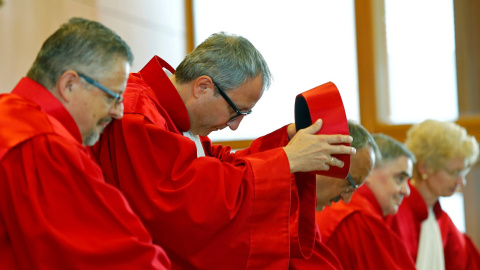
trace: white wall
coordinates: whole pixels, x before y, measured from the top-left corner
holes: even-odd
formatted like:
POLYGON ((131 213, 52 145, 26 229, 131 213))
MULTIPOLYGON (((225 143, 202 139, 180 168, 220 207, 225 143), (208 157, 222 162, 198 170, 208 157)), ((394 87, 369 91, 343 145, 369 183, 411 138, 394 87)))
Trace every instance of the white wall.
POLYGON ((170 62, 174 67, 180 63, 186 53, 184 17, 184 6, 183 1, 153 0, 137 0, 133 1, 125 0, 6 0, 0 10, 0 93, 10 92, 20 78, 24 76, 33 62, 44 40, 50 35, 63 23, 72 17, 83 17, 99 21, 117 32, 131 47, 136 59, 131 71, 137 71, 142 67, 156 54, 170 62))
POLYGON ((98 20, 115 30, 120 36, 124 38, 131 47, 135 56, 134 64, 131 71, 136 72, 144 66, 154 55, 158 55, 168 62, 175 68, 183 59, 186 54, 186 42, 184 1, 152 0, 98 0, 98 20))

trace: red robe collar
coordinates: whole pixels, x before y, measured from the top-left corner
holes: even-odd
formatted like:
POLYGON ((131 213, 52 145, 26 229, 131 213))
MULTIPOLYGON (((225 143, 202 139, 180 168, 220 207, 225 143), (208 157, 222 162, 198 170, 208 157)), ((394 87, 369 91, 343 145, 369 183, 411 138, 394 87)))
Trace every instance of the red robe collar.
POLYGON ((43 86, 33 80, 29 78, 23 77, 15 87, 12 92, 12 93, 27 99, 35 103, 45 112, 60 122, 71 135, 82 145, 82 138, 80 132, 76 123, 71 115, 55 96, 43 86))
POLYGON ((177 90, 171 82, 169 78, 164 71, 163 68, 168 69, 173 74, 175 71, 168 63, 158 56, 154 56, 144 67, 140 72, 136 74, 136 75, 141 77, 153 91, 160 105, 165 109, 169 116, 175 124, 179 131, 184 132, 190 130, 190 123, 187 109, 177 90))
MULTIPOLYGON (((409 197, 402 203, 408 204, 410 209, 411 209, 415 219, 419 221, 419 222, 423 222, 428 216, 428 209, 426 204, 422 196, 414 186, 409 183, 409 187, 411 192, 409 197)), ((440 205, 439 200, 434 204, 433 208, 437 221, 444 212, 440 205)))
POLYGON ((378 202, 372 192, 366 185, 362 185, 353 195, 351 201, 347 204, 342 200, 324 208, 324 210, 317 212, 316 218, 317 224, 322 235, 322 241, 328 242, 330 236, 340 223, 346 218, 352 214, 361 211, 365 212, 377 218, 382 222, 384 222, 383 212, 378 202), (328 219, 328 222, 322 222, 323 219, 328 219), (331 207, 333 209, 327 209, 331 207))
POLYGON ((357 192, 354 193, 352 197, 352 201, 353 205, 355 205, 358 210, 367 210, 368 212, 381 219, 384 220, 383 211, 378 201, 372 192, 368 187, 367 185, 363 185, 363 186, 359 188, 357 192), (356 204, 356 200, 362 201, 356 204), (360 197, 357 199, 353 198, 355 197, 360 197))

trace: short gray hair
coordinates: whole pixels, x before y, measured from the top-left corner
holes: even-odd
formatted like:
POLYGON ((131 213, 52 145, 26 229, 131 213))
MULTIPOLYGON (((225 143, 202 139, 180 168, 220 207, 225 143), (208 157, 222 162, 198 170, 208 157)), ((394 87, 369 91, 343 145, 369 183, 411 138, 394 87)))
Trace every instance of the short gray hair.
POLYGON ((382 165, 386 163, 396 159, 402 156, 406 156, 407 158, 411 159, 414 164, 416 162, 416 158, 414 154, 403 144, 391 137, 384 134, 373 134, 372 136, 377 144, 382 156, 381 160, 377 161, 377 165, 382 165))
POLYGON ((242 36, 232 35, 222 32, 213 34, 198 46, 194 51, 187 55, 177 68, 175 72, 175 78, 178 83, 187 83, 192 81, 201 76, 206 75, 212 78, 223 90, 227 91, 237 88, 249 79, 253 79, 260 75, 262 76, 263 90, 268 89, 271 83, 272 76, 266 62, 260 52, 255 48, 251 42, 242 36))
POLYGON ((119 58, 123 58, 131 64, 133 61, 133 55, 129 46, 114 32, 101 23, 81 18, 73 18, 64 24, 45 41, 32 66, 28 72, 27 76, 50 90, 55 86, 59 78, 66 70, 71 69, 87 74, 102 74, 111 69, 112 65, 116 64, 119 58))
POLYGON ((377 161, 381 158, 381 154, 377 145, 374 139, 370 133, 361 125, 356 123, 351 120, 348 120, 348 124, 350 136, 352 136, 353 140, 351 144, 351 146, 358 150, 363 148, 367 146, 370 146, 374 152, 377 161))

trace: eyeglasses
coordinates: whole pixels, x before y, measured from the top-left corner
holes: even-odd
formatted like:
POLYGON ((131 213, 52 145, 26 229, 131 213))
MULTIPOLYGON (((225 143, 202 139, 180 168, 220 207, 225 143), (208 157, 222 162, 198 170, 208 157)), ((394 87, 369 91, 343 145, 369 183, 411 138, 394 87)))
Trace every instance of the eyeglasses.
POLYGON ((446 173, 455 178, 460 177, 466 177, 466 176, 469 172, 471 168, 469 167, 462 169, 455 170, 451 170, 445 167, 443 167, 442 170, 444 170, 446 173))
POLYGON ((347 188, 346 193, 350 192, 354 192, 358 190, 359 186, 360 185, 355 185, 355 183, 354 183, 352 178, 350 174, 347 175, 347 179, 348 179, 351 186, 347 188))
POLYGON ((220 94, 233 109, 236 113, 236 115, 230 118, 229 121, 229 122, 233 121, 239 117, 248 115, 252 113, 252 110, 250 110, 246 112, 241 112, 235 105, 232 101, 220 87, 212 80, 213 84, 216 86, 219 91, 220 94))
POLYGON ((96 81, 89 77, 81 73, 79 73, 77 72, 79 76, 86 80, 89 83, 93 85, 99 89, 103 91, 107 94, 113 99, 115 100, 115 106, 122 102, 123 100, 123 96, 108 89, 96 81))

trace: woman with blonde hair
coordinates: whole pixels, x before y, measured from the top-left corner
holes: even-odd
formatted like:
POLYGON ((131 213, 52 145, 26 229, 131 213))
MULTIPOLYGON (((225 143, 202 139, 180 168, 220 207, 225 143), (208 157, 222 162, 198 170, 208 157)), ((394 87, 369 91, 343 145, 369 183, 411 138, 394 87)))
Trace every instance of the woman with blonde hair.
POLYGON ((465 177, 478 159, 479 151, 479 146, 475 137, 468 135, 464 128, 454 123, 431 120, 427 120, 411 127, 407 132, 406 147, 414 153, 417 159, 410 182, 411 195, 406 198, 391 222, 392 229, 402 237, 418 269, 456 269, 480 269, 480 254, 470 238, 457 229, 448 215, 442 209, 438 200, 442 197, 449 197, 466 185, 465 177))

